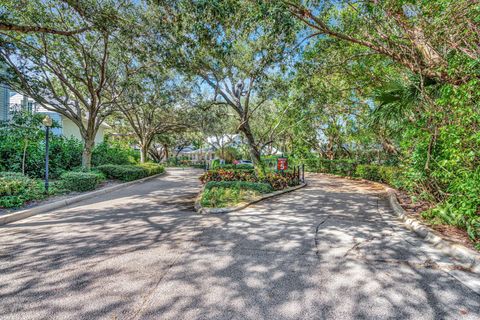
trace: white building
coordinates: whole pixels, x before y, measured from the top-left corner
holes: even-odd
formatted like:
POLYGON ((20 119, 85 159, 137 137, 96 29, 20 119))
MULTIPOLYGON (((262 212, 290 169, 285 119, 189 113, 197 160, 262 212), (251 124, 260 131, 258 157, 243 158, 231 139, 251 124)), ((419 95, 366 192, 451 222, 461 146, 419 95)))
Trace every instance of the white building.
MULTIPOLYGON (((37 103, 32 99, 28 97, 21 94, 16 93, 10 97, 10 111, 23 110, 27 110, 33 113, 38 113, 48 115, 61 127, 57 128, 53 128, 52 133, 56 135, 61 135, 68 138, 72 137, 77 139, 81 141, 82 139, 78 126, 72 121, 66 117, 56 112, 51 111, 46 109, 37 103)), ((96 135, 95 140, 95 145, 104 141, 105 130, 111 128, 107 123, 102 123, 96 135)))

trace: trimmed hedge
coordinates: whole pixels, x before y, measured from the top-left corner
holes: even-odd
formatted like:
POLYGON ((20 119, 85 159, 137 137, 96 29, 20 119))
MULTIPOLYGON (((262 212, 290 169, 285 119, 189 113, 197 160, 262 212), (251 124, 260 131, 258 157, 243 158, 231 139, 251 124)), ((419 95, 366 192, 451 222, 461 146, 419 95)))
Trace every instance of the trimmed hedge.
POLYGON ((77 172, 73 171, 71 172, 67 172, 62 174, 60 178, 60 182, 62 187, 67 190, 72 191, 76 191, 81 192, 94 190, 101 182, 105 180, 105 176, 101 173, 97 172, 83 172, 79 171, 77 172))
POLYGON ((19 173, 9 172, 0 172, 0 208, 7 208, 18 207, 24 204, 25 202, 44 198, 44 188, 41 181, 29 178, 19 173))
POLYGON ((146 163, 142 164, 136 165, 146 171, 147 175, 145 176, 149 176, 162 173, 166 171, 165 170, 163 166, 155 163, 146 163))
POLYGON ((164 171, 164 166, 152 163, 146 163, 139 165, 103 165, 94 168, 104 173, 107 178, 111 179, 115 179, 123 181, 131 181, 140 179, 149 176, 165 172, 164 171))
POLYGON ((353 176, 356 170, 357 162, 353 160, 347 159, 330 160, 326 159, 314 158, 308 159, 300 159, 292 160, 292 164, 305 164, 305 170, 309 172, 326 173, 335 174, 345 176, 353 176))
POLYGON ((249 164, 236 164, 238 165, 232 164, 223 164, 225 165, 220 165, 219 168, 229 170, 254 170, 254 166, 249 164))
POLYGON ((268 193, 274 191, 270 184, 266 183, 261 183, 241 181, 210 181, 205 186, 205 191, 214 188, 230 188, 245 189, 257 191, 260 193, 268 193))

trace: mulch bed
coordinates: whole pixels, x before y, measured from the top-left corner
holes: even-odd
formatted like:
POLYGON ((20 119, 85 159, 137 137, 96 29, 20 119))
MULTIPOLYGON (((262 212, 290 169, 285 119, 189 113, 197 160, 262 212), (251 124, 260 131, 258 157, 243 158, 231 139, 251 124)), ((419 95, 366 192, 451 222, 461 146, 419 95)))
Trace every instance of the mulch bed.
POLYGON ((409 216, 421 221, 425 225, 434 230, 437 235, 449 241, 456 243, 461 244, 471 249, 476 250, 474 244, 470 239, 466 231, 458 228, 454 226, 442 224, 433 224, 428 220, 424 219, 421 214, 423 212, 434 207, 431 203, 424 201, 419 201, 413 202, 411 197, 407 193, 400 191, 396 190, 397 198, 400 204, 409 216))

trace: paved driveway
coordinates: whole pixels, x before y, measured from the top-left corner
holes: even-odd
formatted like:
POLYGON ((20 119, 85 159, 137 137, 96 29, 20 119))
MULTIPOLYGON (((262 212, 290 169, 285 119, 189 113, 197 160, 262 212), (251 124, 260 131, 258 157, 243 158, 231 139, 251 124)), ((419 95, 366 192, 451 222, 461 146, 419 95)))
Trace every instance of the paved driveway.
POLYGON ((480 319, 480 295, 473 290, 480 276, 457 270, 455 263, 419 240, 396 220, 378 189, 348 180, 314 175, 309 176, 309 186, 284 196, 268 200, 241 211, 219 216, 203 216, 193 213, 193 201, 199 189, 197 178, 201 171, 189 170, 171 170, 167 176, 105 195, 47 214, 30 218, 0 228, 0 319, 336 319, 480 319))

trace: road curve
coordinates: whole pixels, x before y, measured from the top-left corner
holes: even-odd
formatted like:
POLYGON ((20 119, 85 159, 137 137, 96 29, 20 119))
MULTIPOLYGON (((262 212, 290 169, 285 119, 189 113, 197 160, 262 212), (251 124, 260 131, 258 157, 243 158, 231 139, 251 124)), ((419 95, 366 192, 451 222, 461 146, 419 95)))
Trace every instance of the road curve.
POLYGON ((389 209, 383 191, 365 183, 319 175, 308 175, 309 186, 286 195, 266 200, 240 211, 219 216, 202 216, 193 212, 193 201, 200 188, 197 178, 201 171, 190 169, 171 169, 166 176, 79 203, 66 208, 0 227, 0 319, 434 319, 480 319, 480 295, 471 284, 480 280, 479 275, 460 270, 455 263, 405 229, 389 209))

